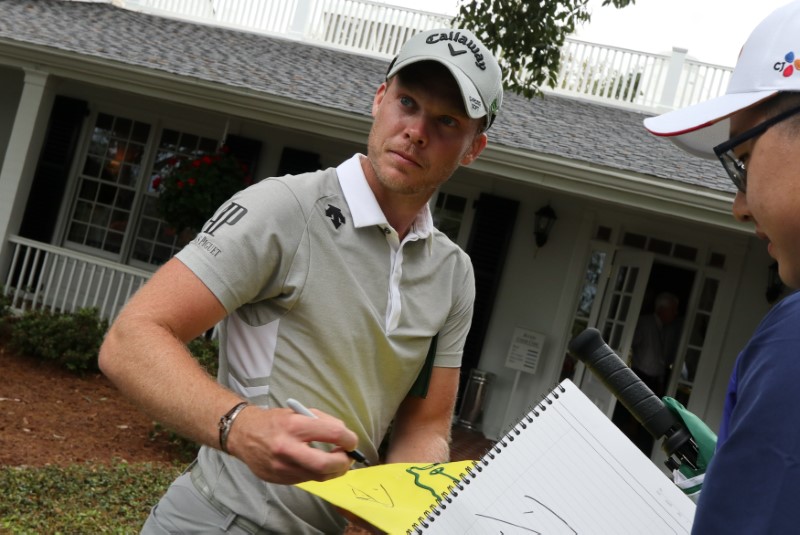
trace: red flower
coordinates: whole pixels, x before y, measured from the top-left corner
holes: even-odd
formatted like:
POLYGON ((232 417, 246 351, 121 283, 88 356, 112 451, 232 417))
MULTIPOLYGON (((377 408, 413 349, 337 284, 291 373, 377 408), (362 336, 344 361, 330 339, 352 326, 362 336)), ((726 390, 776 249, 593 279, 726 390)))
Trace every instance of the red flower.
POLYGON ((167 224, 180 231, 188 228, 197 229, 216 211, 223 202, 236 192, 251 184, 253 179, 247 168, 225 146, 214 153, 206 154, 196 151, 192 155, 169 159, 175 163, 167 166, 152 178, 153 191, 158 195, 157 203, 159 214, 167 224))

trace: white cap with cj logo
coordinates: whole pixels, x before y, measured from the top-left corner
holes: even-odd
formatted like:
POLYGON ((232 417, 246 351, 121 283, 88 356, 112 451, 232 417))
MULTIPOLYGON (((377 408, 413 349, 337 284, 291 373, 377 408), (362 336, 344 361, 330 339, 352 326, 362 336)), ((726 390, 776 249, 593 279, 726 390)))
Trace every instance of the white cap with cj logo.
POLYGON ((645 127, 655 135, 669 137, 681 148, 698 156, 714 158, 713 147, 729 139, 729 117, 737 112, 754 105, 783 91, 800 91, 800 0, 796 0, 773 12, 757 26, 743 46, 725 95, 698 104, 644 120, 645 127))
POLYGON ((405 43, 390 65, 387 74, 387 80, 405 67, 416 62, 429 60, 439 62, 448 68, 457 82, 462 94, 468 115, 472 118, 479 118, 489 115, 486 128, 490 126, 502 104, 503 95, 501 70, 494 56, 470 31, 461 29, 437 29, 420 32, 405 43))

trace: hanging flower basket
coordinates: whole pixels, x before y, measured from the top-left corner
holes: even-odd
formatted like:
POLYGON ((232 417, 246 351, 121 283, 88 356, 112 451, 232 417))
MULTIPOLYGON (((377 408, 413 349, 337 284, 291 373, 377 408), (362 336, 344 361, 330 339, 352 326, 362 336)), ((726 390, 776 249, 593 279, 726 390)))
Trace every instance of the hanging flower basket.
POLYGON ((219 151, 213 154, 204 154, 187 158, 170 158, 160 174, 153 178, 152 187, 158 193, 157 206, 162 219, 177 232, 196 231, 211 217, 220 205, 238 191, 252 184, 252 178, 246 165, 239 162, 226 145, 222 146, 219 151))

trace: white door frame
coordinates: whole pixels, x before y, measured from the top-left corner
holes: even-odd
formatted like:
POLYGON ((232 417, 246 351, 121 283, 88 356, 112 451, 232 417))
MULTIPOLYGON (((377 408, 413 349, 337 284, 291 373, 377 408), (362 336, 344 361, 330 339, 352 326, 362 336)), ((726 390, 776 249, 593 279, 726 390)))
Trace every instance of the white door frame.
MULTIPOLYGON (((598 329, 609 346, 626 362, 648 281, 655 255, 649 252, 629 250, 616 250, 609 277, 602 287, 602 294, 597 299, 602 303, 597 319, 590 318, 590 325, 598 329)), ((584 372, 579 384, 582 391, 611 419, 616 403, 616 398, 594 374, 584 372)))

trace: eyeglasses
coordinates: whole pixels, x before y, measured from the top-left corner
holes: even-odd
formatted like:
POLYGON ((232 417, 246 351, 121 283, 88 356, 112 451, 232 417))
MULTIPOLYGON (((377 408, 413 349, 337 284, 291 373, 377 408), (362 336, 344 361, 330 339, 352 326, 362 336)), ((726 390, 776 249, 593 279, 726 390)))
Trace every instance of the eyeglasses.
POLYGON ((734 155, 733 149, 741 144, 766 132, 769 128, 794 115, 800 113, 800 107, 795 107, 766 120, 755 126, 721 144, 717 145, 713 149, 734 184, 742 193, 746 193, 747 183, 747 172, 744 163, 734 155))

